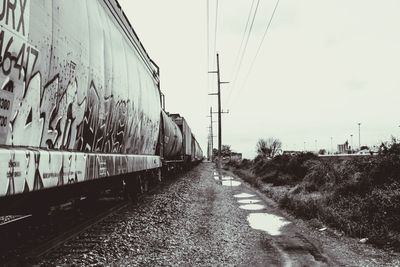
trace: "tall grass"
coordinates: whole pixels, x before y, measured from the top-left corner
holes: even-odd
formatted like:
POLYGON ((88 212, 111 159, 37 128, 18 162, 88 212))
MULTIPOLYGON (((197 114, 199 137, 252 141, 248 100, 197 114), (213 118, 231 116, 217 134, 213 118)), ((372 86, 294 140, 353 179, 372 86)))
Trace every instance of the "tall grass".
POLYGON ((291 156, 284 155, 269 159, 257 158, 253 161, 234 165, 238 169, 246 169, 252 171, 258 181, 275 185, 285 185, 293 189, 279 199, 279 204, 284 208, 301 217, 308 219, 316 218, 328 225, 344 232, 348 235, 361 238, 368 237, 371 242, 382 247, 389 246, 400 251, 400 144, 394 143, 389 146, 382 146, 379 155, 372 157, 360 157, 344 160, 319 158, 311 154, 303 154, 291 156))

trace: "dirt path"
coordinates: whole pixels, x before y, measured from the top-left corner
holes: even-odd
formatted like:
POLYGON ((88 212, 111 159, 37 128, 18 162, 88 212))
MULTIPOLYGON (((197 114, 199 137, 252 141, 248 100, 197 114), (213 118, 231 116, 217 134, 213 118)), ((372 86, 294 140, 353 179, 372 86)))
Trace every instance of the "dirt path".
POLYGON ((53 265, 71 265, 162 266, 319 266, 338 266, 343 264, 331 259, 324 251, 321 245, 306 234, 293 223, 282 216, 275 204, 242 183, 240 179, 216 173, 213 164, 203 163, 163 189, 159 194, 148 197, 145 203, 131 207, 84 234, 93 237, 89 247, 84 247, 76 241, 70 241, 56 252, 44 259, 40 264, 53 265))

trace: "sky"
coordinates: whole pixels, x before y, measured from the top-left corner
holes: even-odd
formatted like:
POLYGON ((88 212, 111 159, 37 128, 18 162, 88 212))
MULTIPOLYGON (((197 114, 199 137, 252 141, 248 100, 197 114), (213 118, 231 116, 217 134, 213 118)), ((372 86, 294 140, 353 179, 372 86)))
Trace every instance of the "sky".
MULTIPOLYGON (((217 97, 207 95, 216 91, 215 75, 206 73, 216 69, 214 51, 220 54, 221 81, 231 82, 221 86, 223 109, 230 112, 223 115, 222 124, 223 143, 248 158, 254 158, 257 139, 275 137, 280 139, 285 150, 313 150, 323 148, 331 151, 331 137, 334 150, 337 144, 353 140, 354 147, 358 147, 358 123, 361 123, 361 145, 376 145, 393 137, 400 137, 400 18, 400 0, 302 0, 281 0, 257 58, 256 53, 276 3, 276 0, 260 0, 243 60, 238 71, 241 54, 240 47, 249 12, 254 0, 118 0, 150 56, 161 68, 161 86, 166 98, 166 109, 172 113, 179 113, 186 118, 204 151, 207 151, 208 127, 210 123, 209 113, 210 105, 217 111, 217 97), (218 15, 216 16, 216 2, 218 1, 218 15)), ((217 136, 217 126, 215 122, 213 135, 217 136)), ((218 144, 215 138, 214 147, 218 144)))

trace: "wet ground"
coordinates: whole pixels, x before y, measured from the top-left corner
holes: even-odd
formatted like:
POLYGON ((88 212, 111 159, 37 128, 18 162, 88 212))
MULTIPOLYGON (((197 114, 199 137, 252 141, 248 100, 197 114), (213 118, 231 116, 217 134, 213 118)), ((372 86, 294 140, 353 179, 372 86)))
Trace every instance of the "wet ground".
MULTIPOLYGON (((273 203, 267 200, 254 189, 243 183, 243 181, 239 178, 231 176, 223 171, 214 171, 213 174, 217 184, 221 185, 225 191, 229 192, 231 196, 225 201, 235 201, 237 212, 242 212, 246 214, 246 220, 244 223, 260 234, 259 240, 254 240, 256 245, 262 248, 266 246, 272 247, 275 255, 278 266, 330 266, 339 265, 326 256, 321 248, 316 241, 311 240, 298 232, 295 225, 281 215, 279 215, 279 211, 273 203)), ((256 262, 256 265, 269 266, 266 262, 256 262)))
MULTIPOLYGON (((70 265, 87 266, 91 265, 142 266, 313 266, 365 266, 354 263, 351 258, 342 258, 335 255, 334 248, 321 245, 319 240, 311 237, 307 232, 307 228, 290 219, 280 211, 275 203, 245 184, 240 179, 225 172, 216 171, 213 164, 203 163, 164 187, 158 194, 147 197, 145 202, 130 207, 76 238, 46 257, 41 263, 45 265, 70 265)), ((376 263, 367 266, 381 266, 376 263)))

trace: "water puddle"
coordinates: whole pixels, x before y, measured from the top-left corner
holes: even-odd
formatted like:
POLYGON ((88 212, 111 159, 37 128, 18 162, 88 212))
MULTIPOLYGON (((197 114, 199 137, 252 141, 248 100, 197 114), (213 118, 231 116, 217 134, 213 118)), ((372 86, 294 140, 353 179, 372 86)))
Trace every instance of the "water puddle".
POLYGON ((238 200, 238 203, 241 204, 251 204, 258 203, 262 200, 252 199, 242 199, 238 200))
POLYGON ((281 235, 281 228, 290 223, 283 218, 278 216, 266 213, 250 213, 247 218, 250 226, 254 229, 261 230, 266 232, 270 235, 274 236, 281 235))
POLYGON ((241 184, 241 182, 237 181, 229 180, 231 181, 222 181, 222 185, 225 186, 240 186, 241 184))
POLYGON ((245 193, 241 193, 239 194, 234 195, 235 198, 250 198, 256 196, 251 194, 245 193))
POLYGON ((260 204, 248 204, 244 205, 241 205, 240 208, 246 210, 261 210, 265 208, 265 206, 260 204))
POLYGON ((222 180, 233 180, 234 178, 230 176, 224 176, 223 175, 222 180))

